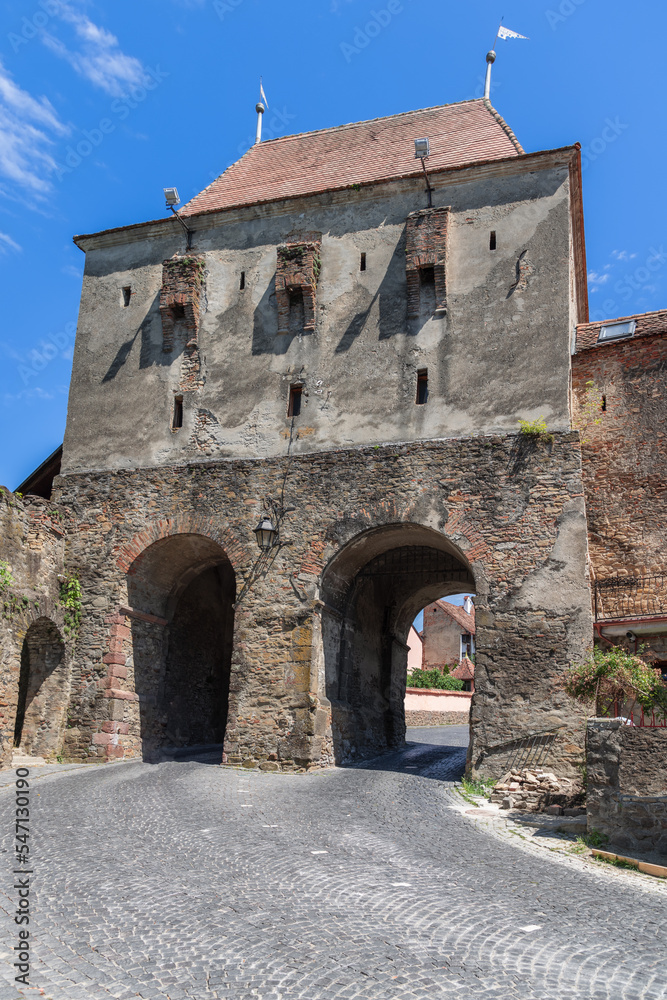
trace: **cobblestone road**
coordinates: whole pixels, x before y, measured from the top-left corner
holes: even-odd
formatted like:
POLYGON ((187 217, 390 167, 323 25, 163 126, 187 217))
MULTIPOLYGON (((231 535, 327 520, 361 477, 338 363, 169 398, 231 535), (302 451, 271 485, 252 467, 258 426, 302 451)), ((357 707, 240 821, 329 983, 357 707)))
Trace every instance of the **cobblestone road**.
POLYGON ((461 727, 409 731, 414 744, 366 766, 305 775, 284 775, 221 769, 202 760, 147 764, 133 762, 34 778, 31 821, 36 852, 32 933, 34 952, 30 989, 13 985, 14 899, 10 878, 13 812, 12 788, 0 790, 1 845, 8 853, 2 901, 0 1000, 47 995, 55 1000, 152 1000, 249 1000, 315 1000, 473 998, 537 998, 541 1000, 667 998, 667 896, 532 852, 494 836, 457 811, 448 781, 460 775, 467 732, 461 727))

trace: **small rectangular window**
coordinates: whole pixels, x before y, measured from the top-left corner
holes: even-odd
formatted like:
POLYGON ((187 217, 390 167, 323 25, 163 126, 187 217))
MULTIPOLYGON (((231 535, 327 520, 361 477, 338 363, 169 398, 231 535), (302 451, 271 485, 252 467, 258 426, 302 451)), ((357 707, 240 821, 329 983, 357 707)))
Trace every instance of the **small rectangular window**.
POLYGON ((433 266, 420 267, 420 284, 423 286, 435 286, 435 271, 433 266))
POLYGON ((122 287, 123 306, 127 308, 130 304, 132 291, 131 293, 131 286, 122 287))
POLYGON ((174 405, 172 423, 172 429, 177 430, 183 426, 183 396, 176 396, 174 400, 174 405))
POLYGON ((365 271, 366 269, 366 253, 362 251, 360 259, 360 271, 365 271))
POLYGON ((417 384, 416 403, 420 405, 426 403, 428 399, 428 373, 427 369, 422 369, 417 372, 417 384))
POLYGON ((240 290, 244 290, 245 288, 245 271, 242 271, 240 277, 240 282, 239 286, 240 290))
POLYGON ((293 417, 299 416, 301 411, 302 391, 302 385, 292 385, 290 388, 288 411, 288 416, 293 417))
POLYGON ((175 321, 185 319, 185 306, 177 304, 171 307, 171 311, 172 317, 175 321))
POLYGON ((495 251, 497 246, 496 241, 496 231, 491 231, 490 233, 489 248, 491 251, 495 251))

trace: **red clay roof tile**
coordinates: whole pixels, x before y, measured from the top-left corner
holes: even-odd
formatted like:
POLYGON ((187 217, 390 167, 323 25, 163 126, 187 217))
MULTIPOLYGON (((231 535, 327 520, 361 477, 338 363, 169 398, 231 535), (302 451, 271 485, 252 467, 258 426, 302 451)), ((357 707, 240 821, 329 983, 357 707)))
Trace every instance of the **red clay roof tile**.
POLYGON ((247 153, 183 208, 181 214, 189 215, 294 197, 419 174, 422 166, 414 157, 414 139, 426 136, 430 139, 429 171, 436 171, 471 163, 517 156, 524 152, 513 133, 488 101, 481 99, 426 109, 265 141, 251 147, 247 153))
POLYGON ((636 320, 636 329, 633 338, 667 333, 667 309, 635 315, 577 325, 576 342, 576 352, 600 346, 608 346, 627 343, 627 340, 603 341, 598 344, 598 339, 601 327, 605 325, 612 325, 617 322, 623 322, 632 319, 636 320))
POLYGON ((475 666, 467 656, 464 656, 457 667, 450 671, 450 676, 465 681, 474 679, 475 666))
POLYGON ((473 605, 471 614, 467 613, 463 607, 451 604, 450 602, 441 599, 434 602, 462 627, 463 631, 475 635, 475 610, 473 605))

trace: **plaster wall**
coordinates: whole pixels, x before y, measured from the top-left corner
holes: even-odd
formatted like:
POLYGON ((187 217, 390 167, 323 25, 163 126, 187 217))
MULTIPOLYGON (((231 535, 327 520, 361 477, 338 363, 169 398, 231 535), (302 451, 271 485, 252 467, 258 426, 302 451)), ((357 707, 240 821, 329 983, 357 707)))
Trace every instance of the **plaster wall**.
POLYGON ((434 176, 434 207, 451 206, 447 253, 447 313, 436 317, 426 306, 419 317, 408 319, 405 256, 406 217, 426 205, 422 181, 408 179, 345 192, 244 209, 189 220, 195 231, 192 252, 203 257, 207 271, 196 347, 199 376, 192 382, 192 348, 178 335, 172 352, 163 351, 159 299, 163 261, 184 248, 182 231, 163 223, 79 240, 87 251, 64 450, 63 472, 144 467, 230 457, 257 457, 285 455, 290 429, 287 408, 290 383, 303 384, 302 407, 292 445, 295 455, 342 447, 516 431, 517 419, 544 415, 551 430, 568 430, 569 343, 573 309, 569 158, 544 154, 544 161, 532 157, 532 169, 518 161, 434 176), (322 233, 315 330, 279 335, 275 291, 276 247, 289 236, 305 230, 322 233), (417 371, 428 369, 429 402, 416 405, 417 371), (171 430, 174 396, 183 392, 183 427, 171 430), (123 305, 125 287, 131 287, 130 305, 123 305), (496 232, 496 250, 490 250, 490 231, 496 232), (360 271, 361 253, 366 253, 366 270, 360 271))
POLYGON ((470 705, 472 694, 468 692, 441 691, 428 689, 419 689, 407 688, 405 699, 405 712, 462 712, 466 718, 470 710, 470 705))

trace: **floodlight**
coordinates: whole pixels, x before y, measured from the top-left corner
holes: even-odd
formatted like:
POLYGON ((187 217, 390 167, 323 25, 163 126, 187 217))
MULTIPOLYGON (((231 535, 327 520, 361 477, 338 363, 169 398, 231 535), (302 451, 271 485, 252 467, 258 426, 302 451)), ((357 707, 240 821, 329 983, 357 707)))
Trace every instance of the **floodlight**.
POLYGON ((177 189, 174 187, 163 188, 167 206, 171 207, 179 204, 180 200, 177 189))
POLYGON ((423 138, 415 139, 415 158, 424 159, 430 155, 430 146, 428 136, 423 138))

